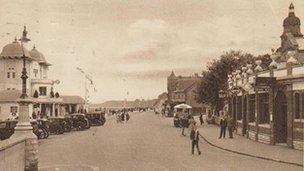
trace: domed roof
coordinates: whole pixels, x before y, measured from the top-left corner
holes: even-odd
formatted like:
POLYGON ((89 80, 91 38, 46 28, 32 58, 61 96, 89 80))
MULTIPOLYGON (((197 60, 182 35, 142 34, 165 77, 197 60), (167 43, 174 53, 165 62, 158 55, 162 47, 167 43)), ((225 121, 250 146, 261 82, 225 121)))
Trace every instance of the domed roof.
POLYGON ((284 19, 283 26, 300 26, 300 19, 293 14, 295 13, 291 13, 288 17, 284 19))
POLYGON ((34 46, 32 50, 29 52, 32 58, 37 61, 40 62, 45 62, 45 58, 43 54, 37 50, 35 46, 34 46))
POLYGON ((43 54, 37 50, 35 46, 34 46, 32 50, 29 52, 32 58, 36 61, 41 64, 50 65, 50 64, 46 62, 46 60, 43 54))
POLYGON ((22 51, 22 47, 21 45, 17 40, 16 38, 15 41, 11 43, 4 46, 0 55, 0 57, 10 57, 21 58, 23 56, 23 52, 24 53, 26 57, 31 58, 31 57, 28 51, 24 46, 22 51))

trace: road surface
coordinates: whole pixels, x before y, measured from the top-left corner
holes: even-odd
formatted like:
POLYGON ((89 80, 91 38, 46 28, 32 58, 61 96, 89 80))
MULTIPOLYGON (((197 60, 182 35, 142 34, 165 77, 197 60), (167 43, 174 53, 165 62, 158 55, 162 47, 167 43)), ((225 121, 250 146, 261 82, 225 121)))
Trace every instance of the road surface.
POLYGON ((212 147, 203 141, 199 144, 202 152, 202 156, 191 154, 190 143, 189 137, 181 136, 180 130, 172 126, 172 118, 165 118, 156 116, 151 112, 146 112, 140 113, 136 112, 131 114, 131 120, 127 123, 121 124, 117 124, 114 118, 109 118, 104 126, 100 127, 92 127, 88 130, 68 133, 62 135, 50 136, 49 139, 41 140, 39 144, 39 167, 43 170, 71 170, 75 171, 82 170, 91 170, 95 171, 102 170, 173 170, 208 170, 212 171, 225 170, 237 171, 252 170, 262 170, 285 171, 302 170, 303 168, 291 165, 243 156, 225 151, 212 147))

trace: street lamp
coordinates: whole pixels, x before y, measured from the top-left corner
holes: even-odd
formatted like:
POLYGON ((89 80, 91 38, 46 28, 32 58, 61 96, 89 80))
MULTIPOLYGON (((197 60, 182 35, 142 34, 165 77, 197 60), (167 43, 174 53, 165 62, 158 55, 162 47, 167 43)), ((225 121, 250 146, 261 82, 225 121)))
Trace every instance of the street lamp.
POLYGON ((18 40, 21 42, 22 54, 23 65, 21 78, 22 80, 22 93, 19 100, 18 99, 19 107, 19 112, 18 123, 15 128, 15 132, 12 137, 24 137, 25 139, 25 171, 38 171, 38 143, 36 135, 33 132, 33 127, 31 126, 29 114, 29 106, 32 102, 30 98, 28 98, 27 91, 27 82, 26 82, 28 78, 26 68, 26 58, 27 58, 24 51, 23 43, 31 40, 27 38, 27 34, 26 27, 25 25, 22 36, 22 38, 18 40))
POLYGON ((26 82, 28 78, 26 68, 26 57, 24 51, 23 42, 27 43, 28 42, 31 40, 27 38, 27 35, 26 26, 24 26, 24 30, 23 33, 22 38, 19 39, 19 40, 21 43, 22 54, 23 66, 21 78, 22 80, 22 93, 20 97, 22 99, 24 99, 28 97, 27 94, 26 90, 27 84, 26 82))

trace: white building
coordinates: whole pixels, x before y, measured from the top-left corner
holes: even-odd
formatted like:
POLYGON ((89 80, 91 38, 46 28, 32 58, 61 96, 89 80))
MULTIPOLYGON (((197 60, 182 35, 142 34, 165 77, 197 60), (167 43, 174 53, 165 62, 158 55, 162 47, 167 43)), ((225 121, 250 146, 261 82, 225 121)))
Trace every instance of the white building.
MULTIPOLYGON (((23 66, 23 62, 22 58, 23 54, 27 57, 26 64, 26 69, 28 78, 26 90, 28 95, 33 98, 34 103, 30 106, 30 115, 34 114, 32 113, 50 116, 57 116, 76 111, 83 107, 84 101, 80 96, 57 96, 60 94, 53 92, 53 85, 59 82, 48 78, 48 70, 51 65, 46 60, 43 54, 36 49, 35 45, 29 52, 24 45, 23 47, 16 39, 12 42, 4 46, 0 54, 0 120, 5 120, 19 114, 17 99, 20 97, 22 88, 22 81, 21 77, 23 66), (73 106, 74 111, 69 109, 73 108, 68 106, 69 105, 73 106), (77 104, 73 103, 77 101, 77 104), (63 98, 68 97, 70 98, 63 98)), ((24 26, 23 36, 27 34, 26 28, 24 26)))

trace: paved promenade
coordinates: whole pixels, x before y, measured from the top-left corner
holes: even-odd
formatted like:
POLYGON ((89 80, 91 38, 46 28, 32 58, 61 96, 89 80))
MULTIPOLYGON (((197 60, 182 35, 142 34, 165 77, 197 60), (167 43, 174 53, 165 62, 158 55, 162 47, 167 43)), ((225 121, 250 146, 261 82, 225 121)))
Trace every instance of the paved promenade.
POLYGON ((67 171, 71 170, 75 171, 90 170, 94 171, 105 170, 133 170, 137 171, 150 170, 161 170, 166 171, 170 170, 175 171, 184 170, 233 171, 254 171, 258 170, 283 171, 302 171, 302 167, 269 161, 236 154, 215 148, 207 143, 203 141, 199 144, 203 155, 191 155, 190 144, 190 140, 188 136, 185 137, 181 135, 181 130, 173 126, 172 118, 167 118, 155 116, 152 112, 139 113, 131 113, 131 118, 130 122, 123 124, 117 124, 114 118, 109 118, 103 127, 92 127, 91 129, 84 131, 73 132, 57 136, 52 136, 48 139, 40 141, 39 150, 39 166, 41 171, 67 171))
POLYGON ((294 163, 298 164, 303 165, 303 151, 302 151, 291 149, 286 146, 280 145, 276 145, 274 146, 261 143, 251 140, 243 136, 235 134, 233 139, 228 138, 228 130, 226 133, 226 138, 224 139, 218 139, 220 130, 218 126, 205 124, 199 128, 202 135, 203 136, 211 143, 219 147, 230 150, 251 155, 256 156, 263 157, 267 158, 281 161, 294 163))

